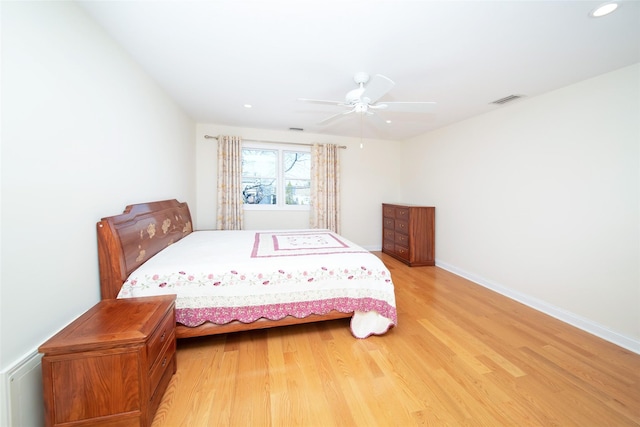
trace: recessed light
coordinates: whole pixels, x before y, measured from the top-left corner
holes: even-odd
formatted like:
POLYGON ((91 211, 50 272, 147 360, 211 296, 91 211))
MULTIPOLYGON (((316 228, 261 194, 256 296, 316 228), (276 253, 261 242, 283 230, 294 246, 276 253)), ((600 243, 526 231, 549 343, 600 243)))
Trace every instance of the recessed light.
POLYGON ((392 123, 392 121, 390 120, 386 120, 387 125, 388 124, 392 123))
POLYGON ((243 106, 248 109, 252 108, 252 105, 250 104, 244 104, 243 106))
POLYGON ((616 10, 619 6, 619 4, 614 2, 609 2, 600 5, 592 10, 590 13, 590 16, 595 17, 601 17, 609 14, 616 10))

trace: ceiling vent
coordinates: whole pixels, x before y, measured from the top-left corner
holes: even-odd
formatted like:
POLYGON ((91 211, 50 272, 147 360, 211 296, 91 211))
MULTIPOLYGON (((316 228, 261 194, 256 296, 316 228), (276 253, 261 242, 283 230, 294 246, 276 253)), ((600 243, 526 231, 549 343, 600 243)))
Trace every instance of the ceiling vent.
POLYGON ((501 105, 521 98, 525 95, 510 95, 491 102, 491 104, 494 104, 501 105))

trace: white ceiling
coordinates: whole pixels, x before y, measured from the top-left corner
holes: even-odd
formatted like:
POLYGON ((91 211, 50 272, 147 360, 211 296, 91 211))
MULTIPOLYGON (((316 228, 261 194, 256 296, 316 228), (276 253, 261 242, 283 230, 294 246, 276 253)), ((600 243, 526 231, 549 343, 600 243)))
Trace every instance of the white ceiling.
MULTIPOLYGON (((461 1, 291 0, 257 1, 235 0, 197 1, 99 1, 77 1, 152 77, 196 122, 282 130, 302 128, 307 132, 360 137, 361 123, 357 113, 323 127, 316 123, 343 110, 339 107, 302 103, 298 97, 341 101, 349 90, 354 89, 353 73, 384 74, 397 84, 382 100, 391 101, 437 101, 435 113, 379 113, 392 124, 381 123, 364 116, 363 137, 400 140, 479 114, 510 105, 498 106, 490 102, 512 94, 535 96, 640 61, 640 0, 623 1, 620 8, 608 17, 590 18, 589 11, 603 1, 519 1, 461 1)), ((606 105, 593 105, 606 110, 606 105)))

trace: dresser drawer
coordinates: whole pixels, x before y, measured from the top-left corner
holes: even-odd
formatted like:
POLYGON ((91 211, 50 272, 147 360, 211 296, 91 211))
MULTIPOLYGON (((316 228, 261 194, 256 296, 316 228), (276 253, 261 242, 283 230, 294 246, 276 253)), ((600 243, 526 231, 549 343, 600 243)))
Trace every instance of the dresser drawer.
POLYGON ((395 243, 394 241, 384 240, 383 243, 383 250, 387 252, 394 252, 395 250, 395 243))
POLYGON ((173 367, 173 360, 176 349, 176 340, 173 333, 167 338, 170 339, 165 348, 164 348, 157 361, 152 368, 148 378, 150 378, 149 385, 150 386, 149 393, 150 397, 154 395, 157 387, 166 370, 173 367))
POLYGON ((170 311, 165 318, 161 321, 160 325, 149 339, 147 353, 148 357, 149 369, 151 369, 155 363, 167 340, 171 339, 176 340, 173 336, 175 328, 175 321, 174 312, 170 311))
POLYGON ((383 227, 386 229, 394 229, 395 225, 395 223, 394 219, 385 217, 383 220, 383 227))
POLYGON ((405 234, 408 234, 409 230, 409 224, 407 221, 399 220, 395 220, 395 231, 398 232, 405 234))
POLYGON ((395 207, 391 206, 383 206, 383 217, 395 218, 395 207))
POLYGON ((409 209, 404 207, 398 207, 396 208, 395 209, 395 218, 407 221, 409 220, 409 209))
POLYGON ((394 250, 395 254, 402 258, 407 260, 409 259, 409 255, 410 253, 408 248, 397 244, 394 245, 394 250))
POLYGON ((393 229, 385 228, 383 230, 383 240, 388 240, 393 241, 395 240, 395 236, 396 234, 393 229))
POLYGON ((399 233, 394 233, 394 239, 395 243, 408 248, 409 246, 409 236, 405 234, 399 233))

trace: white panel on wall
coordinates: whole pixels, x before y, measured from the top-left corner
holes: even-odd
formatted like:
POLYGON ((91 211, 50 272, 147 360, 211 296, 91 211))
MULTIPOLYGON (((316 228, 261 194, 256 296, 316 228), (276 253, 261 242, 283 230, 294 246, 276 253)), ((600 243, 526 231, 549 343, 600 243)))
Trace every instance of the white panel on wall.
POLYGON ((1 425, 7 425, 13 427, 38 427, 44 425, 44 410, 41 365, 41 361, 42 355, 35 352, 30 354, 2 375, 6 394, 6 401, 2 402, 6 411, 5 420, 0 419, 1 425))

